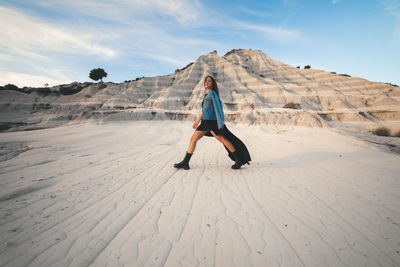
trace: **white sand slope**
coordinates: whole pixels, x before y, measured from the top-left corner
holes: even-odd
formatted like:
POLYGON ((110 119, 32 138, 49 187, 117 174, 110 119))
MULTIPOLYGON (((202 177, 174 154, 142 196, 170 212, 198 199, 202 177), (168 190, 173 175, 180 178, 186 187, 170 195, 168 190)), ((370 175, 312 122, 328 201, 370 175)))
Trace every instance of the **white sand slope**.
POLYGON ((135 121, 99 125, 86 123, 35 131, 0 133, 1 152, 8 155, 0 163, 0 266, 263 266, 400 266, 400 157, 377 149, 353 138, 343 136, 330 129, 291 127, 234 125, 228 124, 229 129, 245 142, 252 156, 252 163, 237 171, 230 169, 232 163, 223 147, 215 139, 206 137, 200 140, 190 163, 191 171, 177 170, 171 166, 183 158, 192 131, 190 122, 166 121, 135 121))
POLYGON ((84 84, 75 83, 67 85, 61 85, 50 88, 31 88, 24 93, 11 90, 0 90, 0 129, 38 129, 51 127, 73 121, 100 120, 116 121, 127 120, 186 120, 193 121, 195 116, 200 112, 202 99, 204 94, 204 79, 208 75, 215 77, 218 84, 226 120, 240 123, 324 127, 330 127, 332 123, 367 122, 375 127, 384 122, 400 122, 400 87, 389 84, 373 82, 363 79, 316 69, 299 69, 273 59, 260 50, 232 50, 222 57, 214 52, 199 56, 194 62, 172 74, 162 76, 148 77, 139 80, 120 83, 84 84), (285 104, 297 103, 298 109, 284 108, 285 104), (66 89, 76 93, 70 95, 65 93, 66 89))

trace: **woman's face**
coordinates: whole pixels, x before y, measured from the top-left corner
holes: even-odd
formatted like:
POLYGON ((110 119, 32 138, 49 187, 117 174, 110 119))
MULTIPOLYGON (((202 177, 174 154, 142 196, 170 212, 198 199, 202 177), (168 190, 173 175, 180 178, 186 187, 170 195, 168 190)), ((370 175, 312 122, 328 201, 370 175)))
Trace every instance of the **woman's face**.
POLYGON ((211 89, 212 87, 212 79, 209 77, 207 77, 204 83, 205 88, 207 89, 211 89))

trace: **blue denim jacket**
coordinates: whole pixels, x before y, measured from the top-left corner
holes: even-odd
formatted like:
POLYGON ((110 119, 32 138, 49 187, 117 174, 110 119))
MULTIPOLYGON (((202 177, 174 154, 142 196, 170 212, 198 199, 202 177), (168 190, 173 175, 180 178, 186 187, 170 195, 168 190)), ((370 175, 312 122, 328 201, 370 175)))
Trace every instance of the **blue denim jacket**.
POLYGON ((222 105, 222 103, 219 97, 215 91, 211 90, 205 95, 203 105, 203 115, 202 119, 209 120, 217 120, 218 128, 222 129, 224 125, 224 115, 222 105))

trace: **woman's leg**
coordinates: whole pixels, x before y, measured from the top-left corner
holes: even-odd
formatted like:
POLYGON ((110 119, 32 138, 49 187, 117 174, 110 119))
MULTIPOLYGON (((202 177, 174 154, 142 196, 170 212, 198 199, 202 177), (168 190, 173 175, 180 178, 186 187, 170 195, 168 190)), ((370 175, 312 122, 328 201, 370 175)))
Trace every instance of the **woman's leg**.
POLYGON ((233 153, 234 151, 235 153, 235 149, 231 142, 230 142, 225 138, 223 136, 219 136, 217 135, 212 131, 210 131, 213 136, 224 145, 227 147, 229 151, 233 153))
POLYGON ((196 130, 193 134, 190 140, 190 143, 187 152, 191 154, 193 153, 196 147, 196 145, 197 141, 203 137, 207 132, 206 131, 202 131, 196 130))
POLYGON ((196 130, 193 134, 190 140, 190 144, 185 156, 185 157, 181 162, 174 164, 174 167, 177 168, 181 169, 182 168, 186 170, 190 169, 189 164, 190 159, 195 149, 197 141, 206 134, 206 131, 200 131, 196 130))
POLYGON ((238 154, 235 148, 231 142, 222 136, 220 136, 216 135, 213 131, 210 131, 215 138, 227 147, 230 152, 233 153, 235 164, 230 167, 233 169, 240 169, 240 168, 243 164, 241 163, 239 159, 238 154))

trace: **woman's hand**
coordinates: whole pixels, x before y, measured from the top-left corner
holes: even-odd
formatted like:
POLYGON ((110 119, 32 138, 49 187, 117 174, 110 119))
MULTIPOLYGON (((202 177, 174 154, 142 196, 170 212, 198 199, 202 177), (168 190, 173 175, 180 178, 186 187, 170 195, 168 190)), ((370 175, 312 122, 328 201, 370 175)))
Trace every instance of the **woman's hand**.
POLYGON ((201 114, 194 123, 193 125, 193 129, 195 129, 199 126, 198 125, 202 118, 202 114, 201 114))

